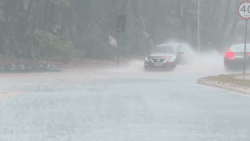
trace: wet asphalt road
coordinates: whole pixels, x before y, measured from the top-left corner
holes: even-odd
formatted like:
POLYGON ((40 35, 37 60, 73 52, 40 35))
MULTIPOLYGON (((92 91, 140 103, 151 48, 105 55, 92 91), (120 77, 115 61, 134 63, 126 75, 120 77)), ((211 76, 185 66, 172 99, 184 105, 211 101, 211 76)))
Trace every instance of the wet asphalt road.
POLYGON ((164 72, 142 72, 121 71, 117 74, 115 70, 106 70, 101 73, 90 71, 83 75, 80 70, 73 72, 63 72, 60 74, 22 74, 20 77, 17 73, 14 78, 8 78, 12 75, 1 75, 1 89, 5 91, 20 91, 20 94, 6 98, 0 99, 0 140, 3 141, 250 141, 250 96, 232 92, 225 90, 199 85, 197 83, 197 79, 210 74, 206 73, 186 73, 164 72), (49 75, 48 79, 37 79, 44 78, 44 75, 49 75), (13 83, 20 79, 21 84, 13 83), (73 78, 73 74, 78 76, 73 78), (20 78, 29 78, 24 80, 20 78))

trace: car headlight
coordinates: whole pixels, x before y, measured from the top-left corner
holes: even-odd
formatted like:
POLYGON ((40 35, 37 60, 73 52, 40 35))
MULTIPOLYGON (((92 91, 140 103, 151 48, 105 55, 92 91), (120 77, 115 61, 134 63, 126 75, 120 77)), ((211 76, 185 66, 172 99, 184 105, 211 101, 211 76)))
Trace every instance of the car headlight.
POLYGON ((176 60, 177 56, 173 56, 168 62, 174 62, 176 60))
POLYGON ((149 60, 147 56, 145 59, 145 62, 149 62, 149 60))

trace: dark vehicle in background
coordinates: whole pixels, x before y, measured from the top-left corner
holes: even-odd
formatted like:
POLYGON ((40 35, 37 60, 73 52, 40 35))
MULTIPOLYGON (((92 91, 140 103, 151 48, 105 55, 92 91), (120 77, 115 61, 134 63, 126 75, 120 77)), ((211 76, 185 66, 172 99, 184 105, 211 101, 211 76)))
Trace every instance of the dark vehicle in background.
MULTIPOLYGON (((242 44, 235 44, 237 45, 232 45, 229 50, 225 53, 224 60, 224 67, 227 69, 232 69, 243 68, 244 64, 244 46, 246 45, 242 44)), ((246 53, 246 65, 248 66, 250 62, 250 44, 247 44, 246 53)))
POLYGON ((181 45, 175 45, 161 44, 163 45, 158 45, 153 51, 148 53, 148 55, 145 59, 144 64, 144 68, 147 69, 167 69, 172 70, 179 64, 182 59, 182 54, 184 54, 185 53, 180 50, 181 45))

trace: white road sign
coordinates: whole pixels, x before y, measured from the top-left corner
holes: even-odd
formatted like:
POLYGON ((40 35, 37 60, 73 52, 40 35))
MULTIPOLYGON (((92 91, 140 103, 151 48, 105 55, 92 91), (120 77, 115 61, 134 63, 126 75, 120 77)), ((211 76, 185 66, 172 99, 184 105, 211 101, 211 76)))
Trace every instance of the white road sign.
POLYGON ((113 46, 117 47, 117 42, 115 38, 111 36, 109 36, 109 43, 113 46))
POLYGON ((240 4, 238 8, 238 13, 240 17, 246 20, 249 20, 250 18, 250 1, 244 1, 241 3, 240 4))

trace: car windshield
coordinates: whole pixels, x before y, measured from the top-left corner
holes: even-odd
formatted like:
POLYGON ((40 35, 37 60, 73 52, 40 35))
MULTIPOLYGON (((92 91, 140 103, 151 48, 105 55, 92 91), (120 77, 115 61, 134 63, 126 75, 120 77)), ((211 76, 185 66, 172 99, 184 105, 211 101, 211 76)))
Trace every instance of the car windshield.
POLYGON ((158 46, 153 50, 153 54, 173 54, 177 52, 178 48, 177 46, 173 46, 161 45, 162 46, 158 46))
MULTIPOLYGON (((244 52, 244 44, 240 44, 238 45, 233 45, 230 49, 230 51, 235 52, 244 52)), ((247 44, 246 52, 250 52, 250 44, 247 44)))

